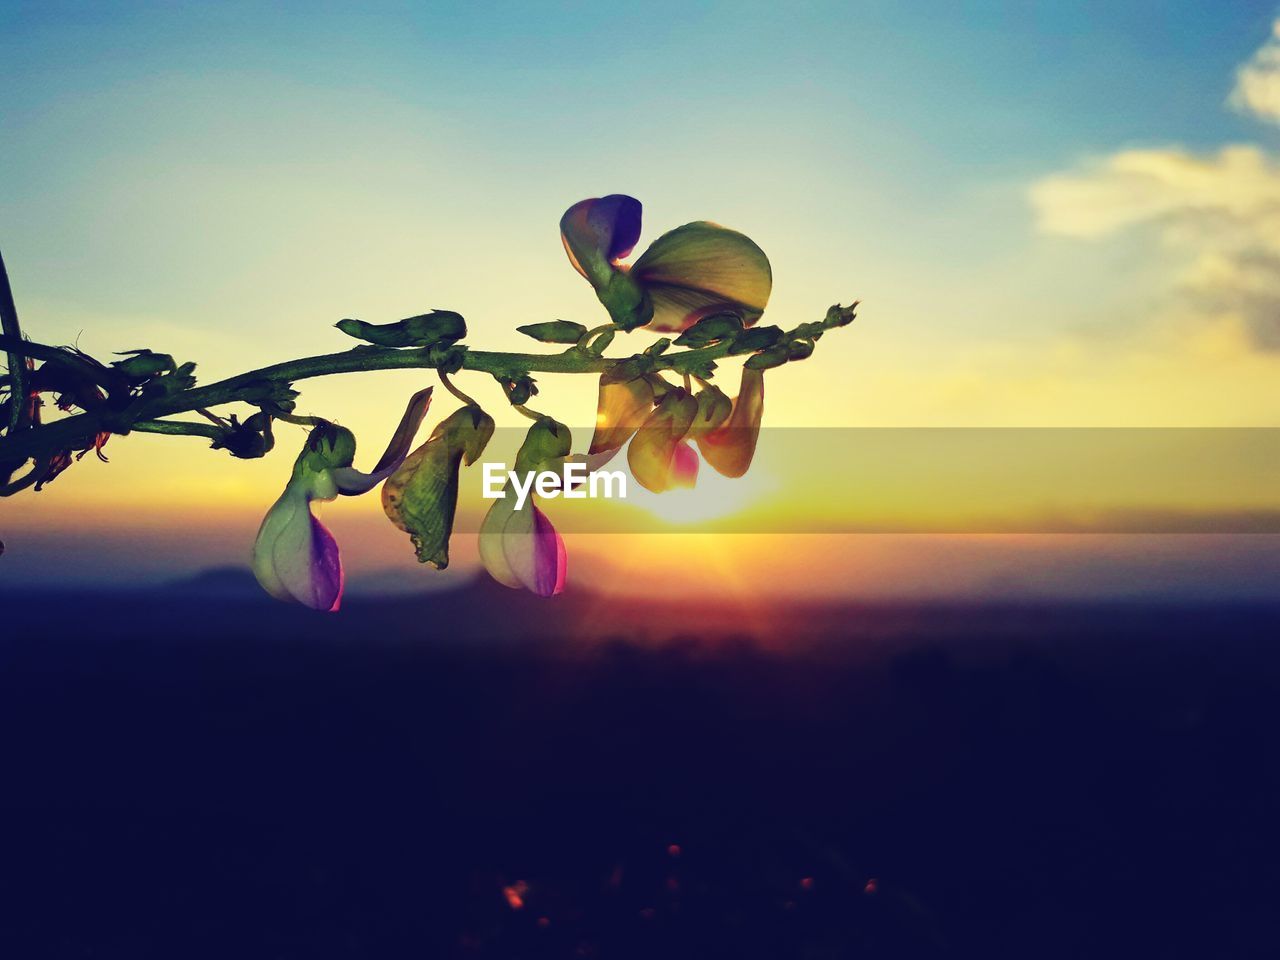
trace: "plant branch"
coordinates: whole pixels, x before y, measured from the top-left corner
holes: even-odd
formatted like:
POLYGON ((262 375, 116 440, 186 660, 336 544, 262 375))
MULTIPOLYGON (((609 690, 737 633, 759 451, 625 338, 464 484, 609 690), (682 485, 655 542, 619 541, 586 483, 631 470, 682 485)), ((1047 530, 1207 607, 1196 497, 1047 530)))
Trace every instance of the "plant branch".
MULTIPOLYGON (((396 348, 362 345, 345 351, 281 362, 206 385, 149 397, 139 396, 120 408, 89 411, 0 437, 0 464, 19 464, 38 456, 81 447, 103 431, 124 435, 134 428, 145 432, 213 436, 217 427, 160 419, 178 414, 205 410, 236 401, 260 406, 296 381, 337 374, 396 369, 434 369, 458 358, 436 348, 396 348)), ((488 373, 500 379, 513 380, 532 372, 576 374, 603 373, 638 357, 610 358, 595 356, 575 346, 554 354, 475 351, 459 346, 463 369, 488 373)), ((98 378, 111 371, 78 354, 21 339, 20 332, 11 332, 7 319, 4 334, 0 334, 0 348, 19 358, 18 367, 25 369, 24 357, 81 365, 98 378)), ((645 357, 650 374, 670 370, 682 373, 711 363, 732 353, 733 343, 727 340, 710 345, 645 357)), ((829 314, 828 320, 795 328, 823 328, 834 325, 829 314)))
POLYGON ((226 428, 207 424, 168 420, 139 420, 132 423, 132 430, 147 433, 174 435, 185 435, 198 436, 216 440, 226 436, 226 428))
MULTIPOLYGON (((12 432, 26 426, 27 402, 28 393, 27 384, 28 367, 25 355, 9 349, 7 353, 7 365, 11 387, 10 398, 9 421, 6 425, 8 431, 12 432)), ((22 334, 11 286, 2 256, 0 254, 0 328, 6 340, 22 341, 22 334)))

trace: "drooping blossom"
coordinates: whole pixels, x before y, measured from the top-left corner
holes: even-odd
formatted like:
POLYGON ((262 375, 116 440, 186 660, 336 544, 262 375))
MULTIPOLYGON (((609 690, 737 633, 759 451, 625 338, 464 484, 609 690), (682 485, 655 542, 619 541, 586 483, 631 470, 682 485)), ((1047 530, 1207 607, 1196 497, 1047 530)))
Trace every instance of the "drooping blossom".
POLYGON ((613 380, 605 373, 600 380, 596 421, 587 461, 590 469, 597 469, 606 463, 630 440, 652 411, 655 400, 653 386, 643 377, 626 380, 613 380))
POLYGON ((403 461, 430 403, 430 387, 413 395, 384 455, 368 474, 352 467, 357 441, 349 429, 325 422, 313 428, 296 461, 286 489, 264 517, 253 547, 251 565, 258 582, 276 599, 298 602, 317 610, 336 611, 340 605, 345 579, 337 541, 312 511, 312 503, 365 493, 392 474, 403 461))
POLYGON ((749 467, 755 452, 762 418, 764 397, 763 370, 743 367, 739 395, 733 399, 731 412, 720 426, 696 434, 694 438, 703 457, 713 469, 724 476, 734 478, 743 476, 749 467))
POLYGON ((438 569, 445 569, 449 561, 448 549, 457 505, 460 468, 463 462, 470 466, 479 458, 494 431, 494 420, 477 405, 469 404, 460 408, 437 425, 426 442, 409 455, 382 487, 383 510, 397 527, 410 534, 420 562, 430 563, 438 569))
POLYGON ((698 412, 698 401, 682 388, 674 387, 669 389, 635 434, 628 448, 628 464, 635 479, 648 490, 657 493, 676 488, 695 486, 699 458, 686 441, 698 412))
MULTIPOLYGON (((494 501, 481 524, 478 540, 480 558, 487 571, 499 582, 509 587, 527 589, 543 598, 563 592, 567 568, 567 554, 563 540, 545 514, 539 509, 531 496, 517 510, 513 485, 508 482, 501 498, 494 501)), ((522 476, 548 470, 559 472, 570 458, 571 433, 566 426, 548 417, 540 417, 530 428, 515 459, 515 472, 522 476)))
POLYGON ((502 498, 494 501, 480 527, 478 538, 479 555, 485 568, 494 579, 508 587, 526 589, 543 598, 563 592, 567 570, 567 554, 563 540, 543 511, 530 499, 519 509, 515 509, 516 497, 509 485, 502 498))
POLYGON ((761 248, 743 234, 708 221, 689 223, 663 234, 630 265, 621 262, 630 254, 640 236, 641 204, 632 197, 617 194, 580 201, 568 210, 561 219, 561 237, 572 266, 590 282, 615 323, 624 330, 643 326, 659 332, 681 332, 703 318, 719 313, 736 313, 745 325, 752 325, 764 312, 772 288, 771 267, 761 248))

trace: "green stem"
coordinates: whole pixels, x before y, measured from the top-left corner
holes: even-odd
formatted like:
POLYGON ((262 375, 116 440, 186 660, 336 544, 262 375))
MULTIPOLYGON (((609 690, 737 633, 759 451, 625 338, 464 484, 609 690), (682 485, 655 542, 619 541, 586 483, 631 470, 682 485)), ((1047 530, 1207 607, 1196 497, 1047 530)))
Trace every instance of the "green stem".
POLYGON ((470 406, 478 406, 475 400, 455 386, 449 376, 442 370, 437 370, 437 375, 440 381, 447 391, 464 404, 470 406))
POLYGON ((219 439, 226 434, 226 429, 209 424, 193 423, 181 421, 163 420, 140 420, 132 423, 132 430, 140 432, 157 434, 198 436, 210 439, 219 439))
POLYGON ((319 426, 328 422, 324 418, 306 415, 299 415, 281 411, 271 412, 271 416, 284 422, 299 426, 314 427, 319 426))
MULTIPOLYGON (((362 346, 346 351, 282 362, 170 395, 137 399, 123 410, 85 412, 0 439, 0 463, 20 463, 40 454, 78 448, 102 430, 124 435, 138 423, 233 402, 259 403, 269 398, 278 385, 321 376, 392 369, 435 369, 437 361, 428 349, 404 349, 362 346)), ((462 367, 512 380, 528 372, 561 373, 603 373, 619 360, 585 355, 580 351, 572 349, 548 355, 466 350, 462 367)), ((74 354, 5 334, 0 336, 0 349, 39 359, 59 361, 74 354)), ((667 369, 685 359, 714 360, 727 355, 730 344, 724 343, 657 356, 655 370, 667 369)))

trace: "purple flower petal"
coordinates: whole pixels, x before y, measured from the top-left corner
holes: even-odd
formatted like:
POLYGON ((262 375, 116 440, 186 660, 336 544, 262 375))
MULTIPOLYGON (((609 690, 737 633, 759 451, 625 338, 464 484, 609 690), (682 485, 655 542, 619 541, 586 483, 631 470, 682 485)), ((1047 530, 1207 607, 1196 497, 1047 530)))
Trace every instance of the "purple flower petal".
POLYGON ((291 484, 268 512, 260 528, 252 554, 252 568, 259 582, 267 592, 278 599, 298 602, 317 610, 333 611, 339 608, 344 580, 338 545, 332 535, 312 513, 310 497, 306 487, 295 482, 291 484))
POLYGON ((310 516, 312 534, 309 591, 305 600, 300 598, 303 603, 317 610, 336 612, 340 606, 344 585, 344 575, 338 545, 335 538, 315 516, 310 516))
POLYGON ((638 200, 627 195, 616 194, 606 196, 594 202, 589 214, 593 227, 603 236, 607 235, 609 239, 606 249, 607 258, 614 263, 631 254, 640 237, 642 221, 642 205, 638 200))
POLYGON ((578 272, 599 289, 605 285, 617 268, 617 261, 628 255, 639 240, 643 210, 639 201, 626 195, 615 194, 581 201, 565 211, 560 224, 562 240, 571 263, 578 272))
POLYGON ((699 468, 699 458, 688 442, 683 441, 675 445, 672 461, 670 486, 674 488, 683 487, 691 488, 695 486, 699 468))

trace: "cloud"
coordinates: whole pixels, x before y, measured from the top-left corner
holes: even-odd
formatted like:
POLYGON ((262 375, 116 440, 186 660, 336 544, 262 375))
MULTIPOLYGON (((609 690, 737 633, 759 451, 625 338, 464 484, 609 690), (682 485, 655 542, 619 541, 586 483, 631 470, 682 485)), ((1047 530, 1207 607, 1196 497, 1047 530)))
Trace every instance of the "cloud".
MULTIPOLYGON (((1051 175, 1032 185, 1029 196, 1041 232, 1093 241, 1145 227, 1157 240, 1152 256, 1174 255, 1180 261, 1171 287, 1183 306, 1206 319, 1239 323, 1257 350, 1280 353, 1280 157, 1256 145, 1238 144, 1199 154, 1180 147, 1120 151, 1067 172, 1051 175)), ((1240 69, 1229 102, 1240 111, 1280 123, 1280 21, 1275 22, 1272 38, 1240 69)))
POLYGON ((1228 104, 1239 112, 1250 114, 1267 121, 1280 123, 1280 19, 1273 23, 1271 38, 1259 49, 1249 61, 1238 68, 1236 76, 1236 84, 1228 99, 1228 104))
POLYGON ((1090 240, 1104 238, 1145 224, 1153 228, 1162 247, 1180 254, 1183 262, 1174 284, 1188 307, 1214 318, 1233 317, 1246 328, 1256 348, 1280 352, 1280 161, 1256 146, 1236 145, 1202 157, 1179 148, 1123 151, 1072 172, 1050 176, 1032 186, 1030 196, 1042 232, 1090 240))

